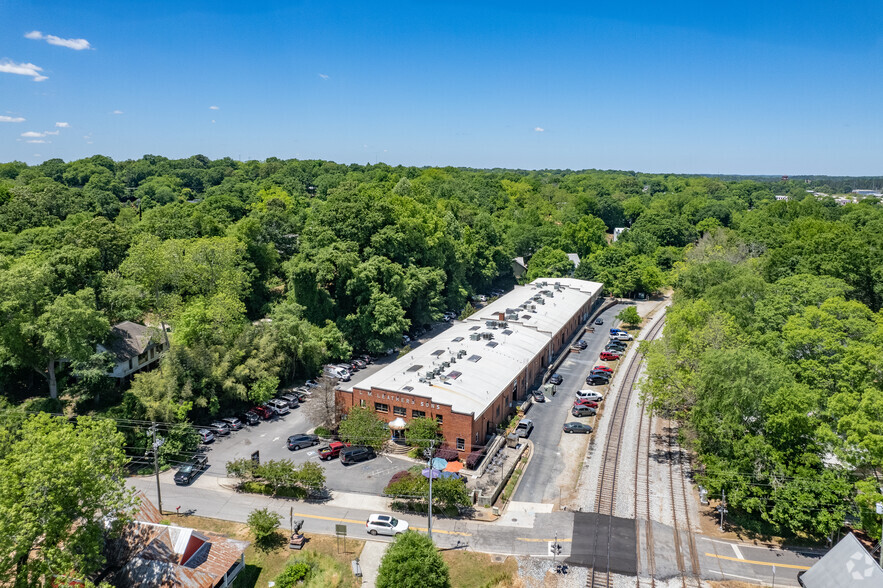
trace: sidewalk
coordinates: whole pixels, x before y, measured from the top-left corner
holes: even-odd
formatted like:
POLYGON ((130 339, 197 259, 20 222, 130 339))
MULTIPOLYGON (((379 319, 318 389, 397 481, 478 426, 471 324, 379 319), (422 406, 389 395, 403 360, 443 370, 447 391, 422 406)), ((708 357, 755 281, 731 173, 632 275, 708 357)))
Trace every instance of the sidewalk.
POLYGON ((362 588, 374 588, 381 560, 389 546, 389 542, 373 541, 370 540, 365 543, 359 560, 362 571, 362 588))

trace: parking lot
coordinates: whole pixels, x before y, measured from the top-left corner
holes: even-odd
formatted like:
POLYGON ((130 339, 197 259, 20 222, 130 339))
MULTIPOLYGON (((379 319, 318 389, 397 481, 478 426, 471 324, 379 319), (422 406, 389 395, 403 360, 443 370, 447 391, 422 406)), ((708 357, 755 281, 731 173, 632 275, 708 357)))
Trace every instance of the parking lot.
MULTIPOLYGON (((609 330, 616 322, 614 318, 626 305, 617 305, 601 313, 604 324, 595 328, 595 333, 588 333, 583 337, 588 347, 579 353, 571 353, 565 348, 568 355, 556 372, 563 377, 563 383, 558 386, 555 397, 547 397, 545 402, 533 404, 525 416, 534 422, 534 429, 529 438, 533 444, 533 456, 512 499, 521 502, 555 502, 559 497, 559 488, 554 482, 566 467, 562 444, 566 441, 562 429, 563 424, 570 421, 583 422, 595 426, 596 417, 575 418, 571 414, 575 391, 587 388, 606 394, 607 386, 588 387, 585 383, 585 378, 591 367, 599 363, 598 358, 609 338, 609 330)), ((618 367, 615 362, 610 362, 611 367, 618 367)))
MULTIPOLYGON (((414 461, 381 454, 377 458, 345 467, 337 458, 327 461, 320 460, 316 451, 321 445, 294 451, 288 449, 286 443, 290 435, 311 431, 316 426, 307 418, 306 401, 301 407, 293 409, 288 415, 278 416, 251 427, 247 426, 226 436, 218 436, 214 442, 202 446, 201 450, 208 456, 209 467, 198 476, 226 477, 226 462, 249 457, 257 450, 262 461, 288 459, 298 465, 312 459, 325 469, 327 489, 339 491, 380 494, 393 474, 414 465, 414 461)), ((350 383, 358 382, 396 359, 396 354, 379 358, 366 368, 355 373, 350 383)), ((412 342, 412 346, 418 345, 446 329, 450 324, 441 323, 436 325, 418 341, 412 342)), ((171 484, 175 469, 161 475, 164 480, 171 484)))

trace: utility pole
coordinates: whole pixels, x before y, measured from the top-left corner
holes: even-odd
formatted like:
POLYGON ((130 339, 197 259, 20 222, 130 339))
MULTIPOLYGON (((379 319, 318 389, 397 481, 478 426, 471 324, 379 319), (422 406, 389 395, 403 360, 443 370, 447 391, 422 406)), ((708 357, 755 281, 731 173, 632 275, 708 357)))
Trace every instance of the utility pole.
POLYGON ((718 508, 720 512, 720 530, 723 531, 723 525, 724 515, 726 512, 726 503, 725 492, 722 488, 722 498, 721 503, 718 508))
POLYGON ((159 447, 164 443, 164 438, 157 438, 157 427, 156 423, 152 423, 151 430, 150 428, 153 437, 153 441, 152 445, 153 449, 154 465, 154 470, 156 481, 158 505, 160 514, 162 514, 162 502, 159 475, 158 452, 159 447))
POLYGON ((431 541, 432 539, 432 494, 433 474, 434 472, 432 466, 434 441, 431 441, 429 451, 429 494, 428 517, 428 535, 431 541))

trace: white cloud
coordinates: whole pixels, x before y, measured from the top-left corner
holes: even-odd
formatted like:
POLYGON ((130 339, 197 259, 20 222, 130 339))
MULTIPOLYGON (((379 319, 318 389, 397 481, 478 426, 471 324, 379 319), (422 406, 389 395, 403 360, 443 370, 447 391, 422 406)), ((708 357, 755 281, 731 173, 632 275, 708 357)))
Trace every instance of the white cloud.
POLYGON ((70 124, 67 122, 56 122, 55 125, 55 127, 60 128, 70 128, 70 124))
POLYGON ((13 117, 2 115, 0 115, 0 122, 15 123, 25 122, 26 119, 22 117, 13 117))
POLYGON ((27 138, 39 138, 48 136, 53 135, 59 135, 60 131, 47 131, 42 133, 38 132, 30 131, 22 133, 21 136, 27 138))
POLYGON ((330 79, 330 76, 326 74, 319 73, 318 76, 324 80, 326 80, 330 79))
POLYGON ((43 139, 33 139, 31 140, 27 140, 26 143, 35 144, 45 144, 50 142, 43 139))
POLYGON ((77 51, 92 48, 90 44, 87 40, 81 38, 77 39, 67 39, 52 35, 45 35, 38 31, 32 31, 25 34, 25 38, 36 40, 45 40, 50 44, 69 48, 77 51))
POLYGON ((123 111, 121 110, 116 110, 112 111, 112 114, 117 115, 122 115, 123 113, 123 111))
POLYGON ((540 127, 535 127, 534 130, 536 132, 544 132, 545 130, 544 128, 540 127))
POLYGON ((209 107, 210 110, 218 110, 221 108, 217 106, 215 106, 214 105, 209 107))
POLYGON ((37 82, 46 80, 48 77, 41 74, 43 69, 31 63, 17 63, 8 59, 0 60, 0 72, 31 76, 33 80, 37 82))

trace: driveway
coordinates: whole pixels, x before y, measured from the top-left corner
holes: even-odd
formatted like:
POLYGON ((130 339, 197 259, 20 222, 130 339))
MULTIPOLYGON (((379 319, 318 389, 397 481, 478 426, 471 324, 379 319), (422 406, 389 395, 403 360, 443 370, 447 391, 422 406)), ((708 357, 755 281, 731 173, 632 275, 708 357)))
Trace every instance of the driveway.
MULTIPOLYGON (((553 483, 566 467, 561 450, 564 423, 571 420, 582 422, 595 426, 595 417, 578 419, 570 415, 576 390, 587 388, 585 378, 591 368, 598 363, 598 356, 609 339, 609 329, 619 323, 613 318, 627 305, 621 304, 608 309, 600 315, 605 325, 597 326, 594 333, 587 333, 582 337, 588 344, 587 349, 579 353, 571 353, 566 346, 562 353, 570 353, 556 372, 563 377, 563 383, 557 387, 556 396, 547 398, 545 403, 534 403, 526 415, 535 425, 530 437, 534 447, 534 452, 530 462, 513 497, 513 501, 554 503, 559 497, 559 488, 553 483)), ((606 386, 591 387, 606 396, 606 386)))

